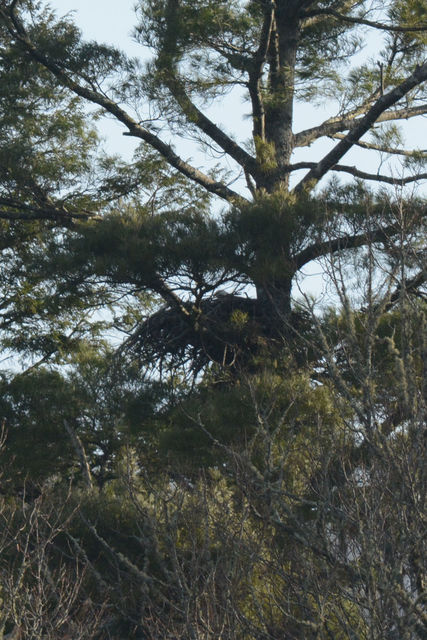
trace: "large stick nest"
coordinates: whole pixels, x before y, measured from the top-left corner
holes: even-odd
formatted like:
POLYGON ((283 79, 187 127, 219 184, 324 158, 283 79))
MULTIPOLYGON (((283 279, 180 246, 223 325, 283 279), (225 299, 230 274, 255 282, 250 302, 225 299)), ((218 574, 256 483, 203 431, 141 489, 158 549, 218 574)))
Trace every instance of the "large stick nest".
MULTIPOLYGON (((277 331, 273 339, 271 333, 271 318, 266 318, 260 302, 256 299, 230 294, 223 294, 202 301, 198 308, 187 306, 187 314, 177 307, 164 306, 142 322, 124 345, 124 349, 133 357, 138 359, 142 365, 161 366, 164 361, 175 364, 191 363, 192 369, 198 371, 211 362, 215 362, 229 366, 241 364, 253 355, 261 347, 272 341, 282 343, 286 332, 277 331)), ((301 326, 301 314, 293 314, 288 323, 301 326)))

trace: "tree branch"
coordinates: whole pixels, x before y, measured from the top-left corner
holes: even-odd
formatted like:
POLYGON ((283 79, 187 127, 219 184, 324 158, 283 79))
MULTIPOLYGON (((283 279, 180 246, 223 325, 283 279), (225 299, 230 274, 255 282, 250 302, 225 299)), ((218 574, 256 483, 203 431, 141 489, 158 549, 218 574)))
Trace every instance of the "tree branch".
POLYGON ((387 24, 375 21, 372 21, 362 18, 347 16, 331 9, 321 9, 312 11, 306 12, 305 11, 304 18, 307 19, 320 16, 330 16, 335 18, 338 20, 352 24, 368 26, 375 29, 384 30, 390 32, 406 33, 409 32, 422 32, 427 31, 427 21, 418 26, 403 26, 387 24))
POLYGON ((17 220, 25 220, 29 221, 36 220, 50 220, 62 223, 66 225, 72 223, 73 219, 86 220, 98 220, 102 219, 99 215, 88 212, 78 212, 70 211, 64 208, 48 207, 35 207, 23 204, 11 198, 0 197, 0 207, 5 207, 5 209, 0 209, 0 219, 12 221, 17 220))
POLYGON ((264 6, 264 19, 261 31, 259 46, 254 56, 252 67, 249 72, 248 89, 252 105, 253 119, 253 135, 254 139, 257 137, 265 139, 265 114, 261 91, 261 79, 263 68, 267 58, 270 45, 271 36, 274 22, 274 5, 265 3, 264 6))
POLYGON ((399 299, 403 290, 409 293, 414 293, 414 291, 420 287, 426 282, 427 278, 427 269, 423 269, 411 278, 407 278, 403 283, 399 283, 396 287, 393 292, 390 296, 390 300, 385 307, 385 311, 389 311, 393 306, 399 299))
MULTIPOLYGON (((418 181, 418 180, 427 179, 427 173, 423 173, 400 178, 396 178, 392 176, 388 176, 381 174, 373 174, 361 171, 356 166, 340 165, 337 164, 330 168, 331 171, 344 172, 365 180, 376 181, 396 185, 403 185, 418 181)), ((301 163, 296 163, 287 167, 287 172, 304 169, 314 169, 317 167, 317 163, 313 162, 299 162, 301 163)))
POLYGON ((93 490, 93 482, 92 475, 89 463, 85 449, 83 444, 80 438, 67 419, 64 419, 63 423, 72 443, 74 449, 76 453, 79 460, 80 467, 84 477, 86 486, 89 490, 93 490))
POLYGON ((244 198, 229 188, 221 182, 214 180, 179 157, 170 145, 164 142, 157 136, 136 121, 115 102, 100 92, 81 85, 70 77, 57 63, 53 62, 35 47, 27 35, 23 25, 12 13, 0 7, 0 14, 8 24, 8 29, 12 36, 22 44, 29 55, 47 69, 66 87, 79 96, 91 102, 100 106, 127 127, 128 131, 123 134, 125 135, 142 139, 159 152, 170 165, 188 178, 204 187, 209 192, 222 198, 229 202, 242 202, 244 198))
POLYGON ((183 301, 164 281, 160 276, 156 276, 153 280, 151 287, 154 291, 160 295, 168 305, 177 309, 181 314, 187 318, 189 317, 191 313, 183 301))
MULTIPOLYGON (((427 150, 421 150, 413 149, 415 150, 396 149, 392 147, 384 146, 366 142, 359 140, 355 145, 368 150, 373 150, 389 154, 400 155, 411 157, 418 153, 423 158, 427 158, 427 150)), ((337 133, 330 136, 340 140, 345 137, 343 134, 337 133)))
POLYGON ((376 181, 399 186, 405 185, 420 180, 427 179, 427 173, 418 174, 401 178, 379 174, 373 174, 364 172, 358 169, 354 166, 340 165, 336 165, 330 170, 335 171, 348 173, 354 176, 365 180, 376 181))
MULTIPOLYGON (((321 137, 334 135, 336 133, 350 129, 357 122, 356 118, 365 111, 359 108, 340 117, 330 118, 319 125, 295 134, 295 147, 300 147, 307 146, 321 137)), ((427 104, 414 107, 409 107, 386 112, 382 114, 377 118, 376 122, 379 123, 392 120, 405 119, 427 114, 427 104)))
POLYGON ((174 78, 166 81, 167 87, 183 111, 189 122, 195 125, 221 147, 221 149, 237 162, 245 171, 253 175, 256 171, 256 162, 254 158, 241 147, 202 112, 192 101, 186 92, 184 86, 175 76, 174 78))
POLYGON ((179 0, 168 0, 166 8, 166 23, 162 43, 156 63, 162 75, 162 79, 189 122, 194 125, 213 140, 217 144, 247 172, 251 173, 255 171, 256 167, 255 159, 235 142, 194 104, 187 92, 184 84, 179 77, 178 64, 179 59, 178 32, 177 26, 180 22, 179 9, 179 0))
POLYGON ((317 243, 308 247, 302 251, 293 258, 293 265, 297 271, 313 260, 325 255, 330 254, 346 249, 352 249, 361 247, 373 242, 387 242, 391 236, 399 232, 399 228, 394 224, 389 226, 361 234, 346 235, 336 239, 317 243))
POLYGON ((405 80, 391 91, 379 98, 374 105, 370 108, 365 116, 358 121, 356 125, 351 128, 349 132, 300 182, 295 189, 296 193, 309 184, 313 188, 316 184, 347 152, 370 128, 383 112, 398 101, 412 89, 427 79, 427 61, 421 66, 417 66, 414 72, 405 80))

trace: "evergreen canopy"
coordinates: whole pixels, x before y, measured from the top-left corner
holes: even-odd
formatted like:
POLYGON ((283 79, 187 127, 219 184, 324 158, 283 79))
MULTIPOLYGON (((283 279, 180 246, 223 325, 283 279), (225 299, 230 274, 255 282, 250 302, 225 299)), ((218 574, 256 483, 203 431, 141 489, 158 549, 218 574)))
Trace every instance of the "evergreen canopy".
MULTIPOLYGON (((310 261, 347 252, 373 243, 389 261, 402 227, 395 214, 403 197, 414 233, 420 233, 426 206, 405 187, 426 178, 423 149, 405 149, 402 124, 413 118, 421 128, 426 108, 425 16, 423 2, 239 2, 170 0, 138 3, 134 36, 141 45, 141 59, 131 59, 112 47, 84 41, 70 18, 59 18, 42 2, 1 2, 2 53, 1 70, 1 211, 4 258, 3 328, 14 335, 7 344, 45 354, 85 334, 88 308, 113 307, 117 325, 133 334, 129 341, 146 360, 170 354, 175 360, 190 357, 200 364, 227 359, 224 351, 243 339, 245 349, 256 339, 284 338, 298 318, 292 314, 291 287, 310 261), (132 163, 105 155, 94 128, 98 110, 124 125, 124 134, 140 141, 132 163), (252 138, 243 141, 213 118, 211 108, 233 91, 246 101, 233 107, 252 119, 252 138), (331 113, 323 122, 296 132, 293 116, 303 104, 326 104, 331 113), (193 139, 205 157, 196 164, 187 159, 183 140, 193 139), (345 154, 357 146, 359 167, 343 164, 345 154), (230 325, 230 313, 249 320, 244 332, 230 325), (294 161, 296 151, 313 146, 310 161, 294 161), (365 171, 373 155, 380 155, 380 170, 365 171), (165 305, 147 321, 150 300, 165 305), (117 301, 129 301, 124 313, 118 313, 117 301), (347 174, 348 180, 338 182, 339 174, 347 174)), ((414 291, 423 283, 423 275, 415 263, 407 282, 414 291)))
POLYGON ((138 0, 134 36, 142 51, 137 60, 108 45, 85 41, 70 15, 61 18, 42 0, 0 0, 0 342, 7 356, 22 357, 22 368, 3 369, 0 381, 0 639, 147 640, 370 640, 425 639, 426 359, 425 151, 404 142, 416 129, 422 148, 427 107, 426 0, 138 0), (136 145, 132 160, 106 153, 97 124, 102 117, 113 119, 136 145), (298 289, 316 259, 326 289, 320 304, 298 289), (230 108, 243 125, 231 131, 230 108), (308 110, 314 121, 297 124, 308 110))

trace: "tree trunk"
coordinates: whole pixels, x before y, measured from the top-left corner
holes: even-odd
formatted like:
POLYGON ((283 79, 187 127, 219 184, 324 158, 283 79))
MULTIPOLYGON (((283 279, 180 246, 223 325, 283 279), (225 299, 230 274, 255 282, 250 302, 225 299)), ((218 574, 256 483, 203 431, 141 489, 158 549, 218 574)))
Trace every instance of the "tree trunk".
MULTIPOLYGON (((270 70, 269 85, 271 96, 269 103, 266 107, 266 140, 274 145, 276 164, 279 171, 289 164, 294 145, 292 129, 296 56, 300 33, 298 10, 293 7, 293 3, 282 3, 277 4, 275 29, 270 48, 270 70)), ((288 184, 288 173, 282 176, 282 183, 288 184)))
POLYGON ((256 285, 257 296, 260 312, 260 317, 262 317, 266 335, 269 337, 282 337, 288 333, 291 313, 291 295, 292 277, 285 277, 281 279, 274 279, 256 285))

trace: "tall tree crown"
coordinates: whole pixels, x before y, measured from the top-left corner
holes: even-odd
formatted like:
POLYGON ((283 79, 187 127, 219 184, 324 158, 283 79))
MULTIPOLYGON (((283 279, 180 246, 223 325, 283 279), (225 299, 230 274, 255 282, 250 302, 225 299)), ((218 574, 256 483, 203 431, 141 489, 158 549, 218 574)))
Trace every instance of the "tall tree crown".
POLYGON ((183 640, 371 640, 425 640, 425 506, 426 343, 425 151, 404 142, 408 120, 421 127, 427 112, 426 0, 138 0, 134 35, 142 53, 137 60, 111 46, 85 41, 70 15, 61 19, 43 0, 0 0, 0 344, 6 351, 0 381, 0 637, 98 640, 179 638, 183 640), (101 117, 113 119, 136 146, 131 161, 106 152, 97 126, 101 117), (297 289, 310 263, 317 260, 326 286, 323 306, 297 289), (299 109, 317 108, 315 121, 300 124, 299 109), (24 356, 19 372, 8 366, 8 354, 24 356), (250 127, 232 131, 230 110, 250 127))
MULTIPOLYGON (((423 180, 424 150, 405 148, 398 125, 426 113, 425 23, 422 2, 401 2, 219 1, 154 0, 138 3, 135 36, 146 52, 141 60, 130 59, 112 47, 85 42, 69 18, 59 19, 39 2, 0 2, 1 26, 5 44, 2 55, 3 87, 15 86, 2 95, 4 155, 13 166, 5 169, 0 205, 4 221, 49 219, 52 249, 57 277, 79 281, 93 294, 104 276, 117 289, 160 296, 169 309, 171 326, 179 320, 187 326, 185 342, 200 349, 202 328, 212 334, 210 315, 215 291, 226 286, 239 308, 245 286, 256 292, 252 311, 266 336, 279 335, 291 313, 291 288, 296 276, 309 261, 376 242, 385 251, 399 232, 393 213, 393 191, 423 180), (97 138, 82 110, 86 103, 124 125, 124 134, 141 142, 133 163, 99 155, 97 138), (251 140, 242 140, 212 115, 212 110, 230 90, 244 97, 243 112, 249 112, 252 123, 251 140), (318 105, 326 100, 332 114, 321 123, 299 131, 295 130, 295 110, 305 102, 318 105), (395 169, 366 172, 364 157, 374 154, 401 160, 403 170, 397 175, 395 169), (136 245, 127 265, 115 250, 120 241, 105 239, 110 232, 127 246, 129 227, 136 245), (186 158, 183 143, 188 137, 197 143, 207 159, 198 166, 186 158), (295 151, 324 140, 328 144, 313 147, 313 160, 294 162, 295 151), (357 147, 360 152, 360 167, 342 164, 345 154, 357 147), (371 197, 356 181, 390 188, 371 197), (23 118, 9 129, 13 102, 22 106, 23 118), (82 255, 80 265, 64 258, 61 277, 59 254, 82 255), (222 213, 209 214, 209 201, 222 200, 222 213), (372 37, 380 44, 372 55, 364 46, 372 37), (73 234, 52 234, 52 227, 72 227, 73 234), (327 177, 341 173, 347 176, 346 187, 327 177), (197 236, 209 252, 197 251, 197 236)), ((423 218, 423 205, 413 199, 406 207, 423 218)))

